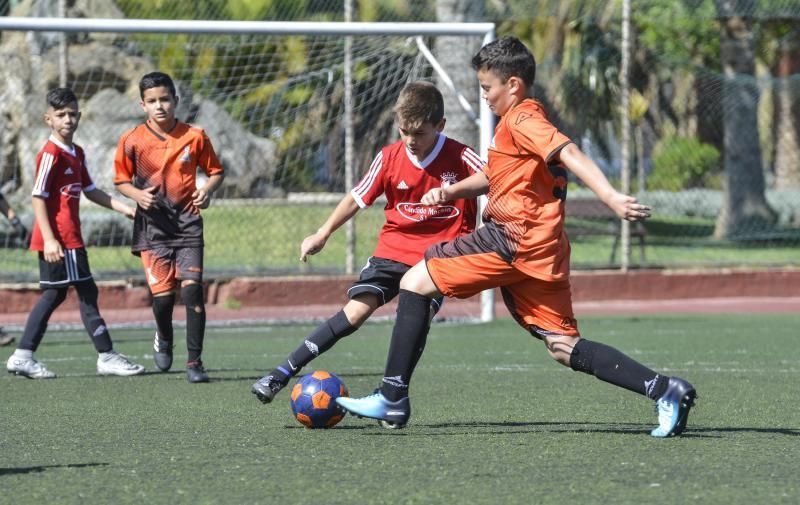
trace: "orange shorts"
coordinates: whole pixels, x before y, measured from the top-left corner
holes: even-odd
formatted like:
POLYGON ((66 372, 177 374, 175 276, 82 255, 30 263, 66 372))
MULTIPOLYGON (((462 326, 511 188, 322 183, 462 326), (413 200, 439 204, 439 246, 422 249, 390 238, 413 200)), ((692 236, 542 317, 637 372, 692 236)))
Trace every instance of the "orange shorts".
POLYGON ((532 277, 518 270, 498 253, 493 251, 485 251, 485 242, 471 241, 472 233, 450 242, 435 245, 428 249, 425 255, 427 270, 438 290, 447 297, 468 298, 484 290, 500 287, 505 305, 511 314, 520 325, 533 333, 550 333, 572 336, 579 336, 578 326, 573 313, 569 280, 557 281, 546 281, 532 277))
POLYGON ((188 247, 180 248, 160 247, 141 251, 140 255, 145 272, 147 282, 151 292, 154 295, 167 292, 176 288, 179 280, 191 280, 202 283, 203 259, 203 247, 188 247))

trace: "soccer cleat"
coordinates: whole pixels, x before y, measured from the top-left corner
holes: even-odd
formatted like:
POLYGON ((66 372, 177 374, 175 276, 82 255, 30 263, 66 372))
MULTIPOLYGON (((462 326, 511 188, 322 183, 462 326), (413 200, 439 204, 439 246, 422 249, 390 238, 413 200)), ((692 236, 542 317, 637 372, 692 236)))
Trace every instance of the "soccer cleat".
POLYGON ((157 368, 163 372, 169 371, 172 365, 173 359, 173 346, 171 341, 163 340, 159 338, 158 332, 155 333, 153 346, 154 352, 154 361, 157 368))
POLYGON ((191 383, 206 383, 210 381, 209 377, 206 371, 203 366, 202 361, 198 361, 188 362, 187 365, 186 372, 187 380, 191 383))
POLYGON ((383 427, 389 429, 398 429, 404 427, 410 417, 410 401, 408 396, 394 402, 390 401, 377 389, 373 394, 360 399, 344 397, 337 398, 336 401, 340 406, 352 414, 358 417, 364 417, 378 420, 383 427))
POLYGON ((146 370, 143 366, 132 362, 125 356, 113 350, 102 356, 98 356, 97 365, 97 374, 103 375, 129 376, 142 374, 146 370))
POLYGON ((690 409, 694 406, 694 401, 697 395, 693 385, 677 377, 670 377, 666 391, 656 402, 656 409, 659 425, 651 431, 651 436, 661 438, 681 435, 685 428, 690 409))
POLYGON ((7 360, 7 369, 9 373, 12 373, 32 379, 48 379, 55 378, 56 374, 50 371, 43 365, 33 358, 20 358, 13 355, 7 360))
POLYGON ((265 404, 270 403, 276 394, 285 387, 288 382, 288 379, 283 383, 271 374, 269 374, 260 379, 251 386, 251 391, 258 399, 260 401, 265 404))

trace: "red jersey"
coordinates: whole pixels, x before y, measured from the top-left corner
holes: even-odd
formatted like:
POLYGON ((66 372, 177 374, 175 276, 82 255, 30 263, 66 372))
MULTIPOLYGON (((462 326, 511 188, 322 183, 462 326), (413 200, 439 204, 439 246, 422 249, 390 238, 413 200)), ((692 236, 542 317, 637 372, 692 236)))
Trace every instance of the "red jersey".
POLYGON ((460 235, 471 232, 475 227, 477 215, 477 203, 475 199, 462 199, 431 207, 423 206, 419 201, 429 190, 452 184, 482 170, 483 162, 471 148, 440 134, 432 151, 425 160, 419 160, 407 150, 403 142, 399 141, 383 148, 374 159, 369 169, 350 194, 361 208, 369 207, 381 194, 386 194, 385 222, 379 234, 374 256, 392 260, 411 266, 422 260, 425 250, 432 244, 453 239, 460 235))
MULTIPOLYGON (((32 192, 32 196, 44 199, 50 226, 55 237, 65 249, 84 248, 80 227, 79 206, 81 192, 95 190, 95 186, 88 172, 83 149, 74 143, 70 148, 51 135, 47 142, 37 155, 35 179, 32 192)), ((44 244, 42 234, 37 221, 35 220, 31 239, 30 250, 44 251, 44 244)))
POLYGON ((203 228, 201 215, 191 212, 192 195, 196 188, 196 177, 198 167, 208 176, 223 173, 223 169, 205 132, 201 129, 178 121, 174 128, 164 136, 158 133, 147 122, 123 133, 119 141, 115 157, 115 184, 130 183, 139 189, 156 186, 156 204, 145 210, 138 206, 135 218, 132 249, 134 253, 159 247, 194 247, 203 245, 203 228))
POLYGON ((488 202, 484 214, 485 225, 497 227, 510 250, 513 265, 530 276, 545 280, 559 280, 569 276, 570 245, 563 228, 567 180, 565 168, 550 162, 552 157, 571 140, 556 129, 548 120, 541 104, 531 99, 526 99, 509 111, 500 119, 490 148, 485 172, 489 180, 488 202))

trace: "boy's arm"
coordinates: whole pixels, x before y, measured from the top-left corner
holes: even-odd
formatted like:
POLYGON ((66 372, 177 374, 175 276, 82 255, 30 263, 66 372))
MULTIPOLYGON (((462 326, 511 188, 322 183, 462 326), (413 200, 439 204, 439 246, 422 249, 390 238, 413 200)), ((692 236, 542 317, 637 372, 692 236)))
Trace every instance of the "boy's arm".
POLYGON ((635 197, 623 194, 614 189, 594 161, 587 156, 573 143, 569 143, 561 149, 558 155, 563 165, 573 173, 587 186, 610 208, 615 212, 619 218, 631 221, 639 221, 650 217, 650 207, 639 203, 635 197))
POLYGON ((60 261, 64 256, 63 248, 55 236, 51 227, 45 200, 39 197, 34 196, 31 200, 35 218, 42 235, 44 246, 43 254, 46 261, 52 263, 60 261))
POLYGON ((0 213, 6 216, 18 236, 24 239, 28 234, 27 230, 20 220, 13 208, 10 205, 2 194, 0 194, 0 213))
POLYGON ((141 190, 137 188, 130 182, 121 182, 116 184, 116 189, 123 195, 136 202, 138 206, 145 210, 147 210, 155 204, 156 198, 154 194, 158 188, 157 186, 151 186, 141 190))
POLYGON ((450 186, 431 189, 421 199, 422 204, 429 206, 445 203, 445 202, 459 199, 474 198, 488 192, 489 184, 487 176, 482 172, 476 172, 470 176, 450 186))
POLYGON ((316 254, 322 250, 331 234, 354 216, 360 209, 358 204, 349 192, 339 203, 319 230, 315 233, 305 238, 301 245, 301 251, 300 260, 306 262, 308 256, 316 254))
POLYGON ((99 188, 96 187, 89 191, 85 191, 84 194, 89 200, 101 206, 115 211, 131 219, 133 219, 135 215, 135 209, 127 205, 120 201, 115 199, 99 188))

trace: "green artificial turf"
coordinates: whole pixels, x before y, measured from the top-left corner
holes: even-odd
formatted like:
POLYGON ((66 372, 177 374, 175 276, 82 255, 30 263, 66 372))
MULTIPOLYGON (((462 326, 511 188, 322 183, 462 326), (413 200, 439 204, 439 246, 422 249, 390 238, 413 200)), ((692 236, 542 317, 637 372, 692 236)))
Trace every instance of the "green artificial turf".
MULTIPOLYGON (((247 503, 448 504, 736 504, 800 502, 796 465, 800 440, 800 351, 797 343, 800 315, 725 315, 643 316, 581 319, 583 336, 615 346, 656 370, 686 378, 696 386, 700 396, 683 437, 655 440, 648 435, 655 422, 652 401, 555 364, 541 346, 508 319, 485 325, 435 324, 412 385, 413 418, 404 430, 388 431, 369 420, 348 417, 332 430, 307 430, 291 418, 288 392, 282 392, 271 405, 260 405, 248 391, 251 383, 298 345, 311 326, 209 328, 204 359, 213 379, 210 384, 188 385, 181 366, 186 354, 180 339, 174 372, 129 378, 96 377, 95 355, 87 337, 80 332, 50 332, 36 356, 60 377, 52 381, 37 381, 5 375, 0 380, 0 503, 28 504, 59 503, 243 504, 247 503)), ((370 323, 306 368, 332 370, 344 380, 354 396, 368 394, 378 384, 385 360, 391 326, 370 323)), ((114 330, 115 347, 151 369, 151 331, 114 330)), ((5 359, 13 349, 2 348, 0 358, 5 359)))

